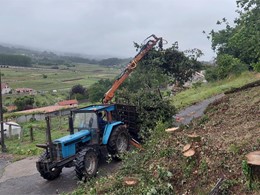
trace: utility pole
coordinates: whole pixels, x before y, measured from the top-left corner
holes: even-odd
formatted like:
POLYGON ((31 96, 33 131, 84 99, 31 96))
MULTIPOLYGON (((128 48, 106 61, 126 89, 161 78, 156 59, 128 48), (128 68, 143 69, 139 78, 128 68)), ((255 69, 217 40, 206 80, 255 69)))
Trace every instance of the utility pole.
POLYGON ((3 117, 3 113, 2 98, 2 82, 1 78, 2 74, 0 69, 0 119, 1 135, 1 144, 2 152, 7 152, 7 151, 4 141, 4 132, 3 117))

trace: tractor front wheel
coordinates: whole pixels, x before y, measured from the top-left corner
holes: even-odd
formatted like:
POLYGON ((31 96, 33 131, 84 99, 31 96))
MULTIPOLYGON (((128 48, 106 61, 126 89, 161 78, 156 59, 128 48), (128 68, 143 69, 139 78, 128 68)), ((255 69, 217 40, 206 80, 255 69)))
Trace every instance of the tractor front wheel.
POLYGON ((76 158, 76 162, 75 167, 76 174, 79 179, 85 181, 95 176, 97 172, 98 164, 98 156, 97 152, 94 148, 90 147, 88 147, 79 152, 76 158))
POLYGON ((43 165, 46 164, 43 162, 48 161, 49 157, 50 159, 49 154, 48 156, 46 152, 42 154, 39 158, 38 162, 36 164, 37 169, 43 178, 47 180, 53 180, 57 178, 57 176, 58 178, 61 172, 62 172, 62 168, 60 167, 53 167, 52 169, 48 170, 45 169, 47 168, 43 165))

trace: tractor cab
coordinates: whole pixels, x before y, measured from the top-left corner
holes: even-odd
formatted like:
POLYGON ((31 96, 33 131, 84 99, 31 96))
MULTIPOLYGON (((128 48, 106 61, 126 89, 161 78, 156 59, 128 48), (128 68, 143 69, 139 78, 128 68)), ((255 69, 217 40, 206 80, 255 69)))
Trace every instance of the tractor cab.
POLYGON ((106 131, 107 128, 112 122, 113 124, 111 112, 115 109, 115 105, 93 105, 91 106, 90 106, 75 110, 71 112, 73 123, 73 134, 78 131, 86 130, 90 131, 92 139, 91 140, 91 144, 102 144, 103 136, 106 131))

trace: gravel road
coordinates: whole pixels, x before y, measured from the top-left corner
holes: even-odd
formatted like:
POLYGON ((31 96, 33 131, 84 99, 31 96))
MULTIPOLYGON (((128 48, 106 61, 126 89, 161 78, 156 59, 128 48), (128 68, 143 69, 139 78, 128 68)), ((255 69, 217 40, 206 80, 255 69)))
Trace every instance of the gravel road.
MULTIPOLYGON (((25 159, 11 163, 6 160, 2 159, 0 161, 0 174, 2 171, 2 175, 0 175, 0 195, 46 195, 50 195, 63 193, 67 193, 73 191, 78 185, 79 181, 76 177, 75 173, 74 168, 64 168, 61 175, 56 179, 52 181, 48 181, 42 178, 36 169, 36 163, 37 157, 30 157, 25 159)), ((98 176, 103 176, 108 175, 114 172, 119 169, 121 163, 113 161, 111 163, 107 163, 103 157, 100 161, 98 176)))

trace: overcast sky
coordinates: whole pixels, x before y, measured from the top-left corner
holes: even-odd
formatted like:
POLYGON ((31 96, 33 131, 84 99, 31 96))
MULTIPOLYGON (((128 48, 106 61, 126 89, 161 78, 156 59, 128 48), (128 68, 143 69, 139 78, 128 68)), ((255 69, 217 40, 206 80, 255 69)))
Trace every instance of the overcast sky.
POLYGON ((0 0, 0 43, 7 43, 27 46, 50 51, 70 52, 94 55, 106 55, 118 57, 133 57, 136 53, 133 42, 141 43, 148 35, 154 34, 165 39, 170 43, 164 47, 170 47, 175 41, 179 41, 179 46, 181 50, 196 48, 201 49, 205 55, 200 59, 205 60, 212 60, 213 54, 211 49, 210 42, 202 32, 204 29, 207 33, 212 29, 217 29, 216 21, 225 17, 231 22, 238 15, 235 13, 236 7, 236 0, 0 0))

